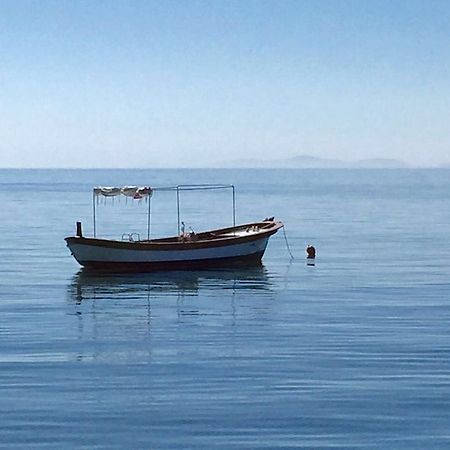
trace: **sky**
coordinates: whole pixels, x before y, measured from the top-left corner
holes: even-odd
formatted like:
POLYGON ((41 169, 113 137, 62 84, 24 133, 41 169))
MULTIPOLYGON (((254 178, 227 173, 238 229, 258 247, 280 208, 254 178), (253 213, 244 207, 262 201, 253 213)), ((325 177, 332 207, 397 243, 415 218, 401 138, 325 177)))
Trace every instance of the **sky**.
POLYGON ((396 158, 418 166, 450 165, 450 2, 433 0, 272 0, 147 1, 87 0, 0 0, 0 167, 160 167, 207 166, 238 159, 282 159, 302 154, 335 159, 396 158))

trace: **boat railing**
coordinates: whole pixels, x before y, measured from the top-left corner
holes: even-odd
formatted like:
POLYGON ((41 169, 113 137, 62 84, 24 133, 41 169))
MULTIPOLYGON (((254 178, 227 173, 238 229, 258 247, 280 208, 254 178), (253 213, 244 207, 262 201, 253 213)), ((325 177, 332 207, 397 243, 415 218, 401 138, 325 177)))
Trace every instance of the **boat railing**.
POLYGON ((122 236, 122 241, 137 242, 141 241, 140 234, 136 232, 132 232, 134 233, 123 233, 122 236))

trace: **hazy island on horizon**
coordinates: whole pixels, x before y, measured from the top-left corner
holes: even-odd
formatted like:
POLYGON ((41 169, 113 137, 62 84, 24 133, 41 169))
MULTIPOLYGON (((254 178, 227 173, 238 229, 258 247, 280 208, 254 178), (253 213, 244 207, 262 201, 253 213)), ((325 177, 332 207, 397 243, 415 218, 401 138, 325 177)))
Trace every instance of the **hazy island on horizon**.
MULTIPOLYGON (((306 154, 296 156, 274 159, 264 159, 252 158, 224 160, 206 163, 202 161, 193 160, 185 161, 185 164, 153 164, 152 169, 352 169, 356 170, 361 169, 442 169, 446 170, 450 169, 450 163, 438 163, 426 165, 420 165, 408 163, 402 160, 391 158, 370 158, 364 159, 346 160, 318 157, 306 154)), ((95 166, 91 167, 81 166, 52 166, 18 167, 0 167, 0 170, 56 170, 60 169, 65 170, 115 170, 122 169, 124 170, 143 169, 143 166, 125 165, 118 166, 114 165, 108 166, 95 166)))
POLYGON ((338 159, 322 158, 305 154, 283 159, 264 160, 262 159, 246 159, 227 161, 221 163, 217 167, 226 168, 362 168, 409 168, 410 166, 402 160, 386 158, 374 158, 362 159, 350 161, 346 161, 338 159))

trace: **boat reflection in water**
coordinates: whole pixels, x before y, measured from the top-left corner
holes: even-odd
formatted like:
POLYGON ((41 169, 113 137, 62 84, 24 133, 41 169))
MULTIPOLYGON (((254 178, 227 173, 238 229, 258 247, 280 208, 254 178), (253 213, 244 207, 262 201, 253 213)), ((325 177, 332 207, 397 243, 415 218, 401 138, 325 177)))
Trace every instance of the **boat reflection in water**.
POLYGON ((212 297, 224 297, 228 291, 245 293, 256 292, 268 294, 272 292, 272 286, 266 268, 261 265, 256 267, 232 269, 190 271, 175 271, 144 273, 139 274, 101 273, 82 268, 73 278, 68 290, 71 298, 78 304, 87 300, 112 299, 130 299, 172 296, 180 297, 187 296, 196 296, 200 294, 212 297))
POLYGON ((74 310, 72 314, 76 321, 77 336, 75 351, 77 360, 99 360, 107 362, 127 361, 131 363, 146 360, 163 360, 180 351, 209 354, 211 342, 232 348, 234 334, 238 340, 240 331, 244 336, 258 324, 261 329, 269 327, 275 310, 276 288, 264 266, 250 268, 198 271, 175 271, 140 274, 117 274, 92 272, 82 269, 73 278, 67 288, 68 299, 74 310))

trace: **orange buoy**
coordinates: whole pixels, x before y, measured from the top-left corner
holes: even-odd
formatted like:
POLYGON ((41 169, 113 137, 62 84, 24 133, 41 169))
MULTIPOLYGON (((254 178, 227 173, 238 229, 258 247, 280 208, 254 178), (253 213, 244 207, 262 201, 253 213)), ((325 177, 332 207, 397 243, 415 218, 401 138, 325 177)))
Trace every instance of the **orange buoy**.
POLYGON ((316 255, 316 250, 314 246, 310 245, 308 245, 306 249, 307 257, 309 259, 314 259, 316 255))

